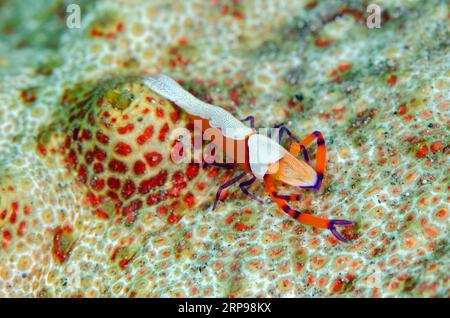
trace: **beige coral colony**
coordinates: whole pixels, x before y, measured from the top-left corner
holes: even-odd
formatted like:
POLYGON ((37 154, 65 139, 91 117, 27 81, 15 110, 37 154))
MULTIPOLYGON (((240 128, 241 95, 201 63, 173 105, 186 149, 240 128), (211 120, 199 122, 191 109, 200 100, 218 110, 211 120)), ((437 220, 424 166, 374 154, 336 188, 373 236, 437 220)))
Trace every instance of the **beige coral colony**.
POLYGON ((449 210, 450 12, 448 0, 413 1, 293 0, 117 1, 1 0, 0 5, 0 298, 184 298, 174 311, 213 314, 205 298, 241 298, 227 305, 229 311, 275 311, 269 304, 281 298, 450 298, 449 210), (264 298, 263 302, 253 306, 242 298, 264 298), (204 306, 191 303, 193 297, 205 299, 204 306))

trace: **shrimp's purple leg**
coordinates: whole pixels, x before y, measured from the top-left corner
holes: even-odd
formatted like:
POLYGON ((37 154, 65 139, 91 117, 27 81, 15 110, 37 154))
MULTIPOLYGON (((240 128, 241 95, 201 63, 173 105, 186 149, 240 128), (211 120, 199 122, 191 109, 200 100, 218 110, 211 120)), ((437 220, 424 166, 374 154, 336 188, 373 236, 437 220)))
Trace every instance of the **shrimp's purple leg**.
POLYGON ((291 145, 290 153, 295 156, 298 154, 299 150, 305 148, 315 140, 317 145, 315 169, 316 170, 317 178, 315 184, 310 186, 300 186, 300 188, 310 188, 317 192, 320 189, 324 175, 326 162, 326 147, 324 137, 319 131, 315 131, 303 140, 297 143, 291 145))
POLYGON ((215 209, 220 198, 221 192, 228 187, 232 185, 238 181, 247 174, 247 172, 243 172, 227 181, 219 187, 219 188, 216 194, 214 203, 213 204, 212 210, 216 210, 215 209))
POLYGON ((263 203, 263 200, 248 191, 248 187, 254 183, 256 179, 256 178, 254 175, 251 179, 244 181, 239 185, 243 193, 255 200, 261 203, 263 203))
MULTIPOLYGON (((280 145, 284 134, 286 133, 295 143, 299 143, 298 139, 297 139, 285 125, 286 124, 282 123, 277 125, 276 125, 271 129, 279 129, 278 134, 279 132, 278 139, 278 143, 280 143, 280 145)), ((304 159, 310 166, 311 164, 307 150, 304 146, 301 145, 301 148, 304 159)))
POLYGON ((203 164, 203 168, 204 168, 208 166, 213 166, 228 169, 232 169, 236 167, 237 166, 233 163, 215 163, 217 162, 208 163, 204 162, 203 164))
POLYGON ((250 123, 250 127, 253 128, 254 128, 254 116, 251 116, 251 115, 241 120, 241 122, 249 121, 250 123))
POLYGON ((301 199, 301 194, 296 194, 288 195, 278 194, 278 192, 275 192, 273 193, 274 197, 287 201, 300 201, 301 199))
POLYGON ((336 230, 335 226, 349 226, 353 224, 351 221, 339 219, 330 219, 329 222, 328 228, 332 233, 338 240, 343 242, 345 243, 349 242, 336 230))
POLYGON ((293 141, 297 143, 299 142, 298 140, 290 131, 285 125, 285 123, 280 123, 282 124, 278 124, 272 127, 274 129, 279 129, 278 142, 280 143, 282 139, 284 133, 286 133, 293 141))

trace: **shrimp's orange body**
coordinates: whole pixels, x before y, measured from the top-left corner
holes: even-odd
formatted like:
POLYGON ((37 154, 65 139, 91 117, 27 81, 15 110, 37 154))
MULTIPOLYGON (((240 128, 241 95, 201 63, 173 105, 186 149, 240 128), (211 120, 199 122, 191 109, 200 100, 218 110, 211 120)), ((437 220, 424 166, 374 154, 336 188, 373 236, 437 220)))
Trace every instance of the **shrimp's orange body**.
POLYGON ((228 152, 223 154, 228 158, 227 163, 212 162, 213 165, 229 168, 239 166, 243 171, 220 186, 213 204, 213 210, 217 205, 221 192, 226 188, 236 183, 246 176, 251 176, 246 180, 241 182, 239 185, 244 194, 262 203, 262 200, 249 192, 247 188, 258 179, 263 182, 273 201, 287 214, 301 223, 307 225, 330 230, 337 239, 346 243, 345 238, 336 230, 336 226, 352 225, 351 221, 343 220, 327 219, 293 209, 289 206, 288 201, 301 200, 301 194, 287 195, 279 194, 275 184, 280 183, 299 188, 319 190, 324 176, 326 159, 326 150, 325 141, 321 133, 316 130, 302 141, 298 141, 284 125, 279 125, 272 128, 279 128, 278 141, 273 140, 267 136, 257 133, 254 129, 254 118, 251 116, 241 121, 228 112, 221 108, 201 101, 182 88, 179 84, 169 77, 164 75, 156 75, 144 78, 144 84, 160 95, 170 100, 183 109, 194 118, 201 121, 203 131, 211 130, 218 139, 213 141, 220 151, 226 152, 223 145, 232 145, 231 156, 228 152), (306 148, 316 139, 317 148, 315 170, 312 166, 306 148), (284 133, 294 140, 289 151, 282 147, 280 143, 284 133), (301 150, 305 160, 297 158, 301 150), (250 127, 244 125, 242 121, 250 121, 250 127))

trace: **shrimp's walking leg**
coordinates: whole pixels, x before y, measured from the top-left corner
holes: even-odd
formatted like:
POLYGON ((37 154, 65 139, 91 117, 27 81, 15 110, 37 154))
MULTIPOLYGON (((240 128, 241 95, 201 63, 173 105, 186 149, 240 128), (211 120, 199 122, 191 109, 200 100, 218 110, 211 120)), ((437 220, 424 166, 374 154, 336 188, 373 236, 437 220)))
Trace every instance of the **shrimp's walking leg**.
POLYGON ((249 121, 250 123, 250 127, 253 128, 254 128, 254 116, 251 115, 241 120, 241 122, 249 121))
POLYGON ((233 163, 215 163, 217 162, 208 163, 204 162, 203 165, 203 167, 212 166, 228 169, 232 169, 236 167, 237 166, 233 163))
POLYGON ((264 177, 264 183, 267 190, 275 203, 286 213, 290 216, 298 221, 303 224, 316 227, 321 228, 329 229, 335 237, 339 240, 343 242, 347 242, 347 240, 336 230, 336 226, 341 226, 352 225, 352 221, 337 219, 329 219, 315 216, 311 214, 306 211, 302 212, 292 209, 285 200, 281 198, 276 196, 277 190, 274 184, 273 176, 267 173, 264 177))
POLYGON ((232 185, 238 181, 248 173, 246 172, 244 172, 227 181, 219 187, 219 188, 216 194, 215 200, 213 204, 212 210, 215 210, 216 207, 222 191, 228 187, 232 185))
POLYGON ((277 198, 287 201, 300 201, 301 199, 301 194, 297 194, 287 195, 278 194, 276 191, 273 195, 277 198))
POLYGON ((285 125, 285 123, 280 123, 282 124, 278 124, 272 127, 274 129, 279 129, 278 142, 280 143, 282 139, 284 133, 286 133, 293 141, 297 143, 299 142, 298 140, 290 131, 285 125))
MULTIPOLYGON (((281 143, 283 136, 286 133, 293 141, 293 142, 298 144, 299 142, 298 140, 292 133, 285 125, 284 122, 273 127, 272 129, 279 129, 278 134, 278 143, 282 144, 281 143)), ((301 148, 304 159, 310 166, 311 164, 308 153, 306 147, 302 146, 301 148)))
POLYGON ((317 138, 316 165, 315 169, 317 174, 317 180, 315 184, 311 186, 301 187, 302 188, 312 188, 317 191, 320 189, 324 175, 326 160, 326 150, 325 141, 322 134, 318 131, 315 131, 303 140, 297 143, 293 143, 290 148, 290 153, 295 156, 298 156, 300 149, 305 149, 317 138))
POLYGON ((254 175, 251 179, 244 181, 239 185, 243 193, 255 200, 261 203, 263 203, 263 200, 248 191, 248 187, 252 185, 255 182, 256 178, 254 175))

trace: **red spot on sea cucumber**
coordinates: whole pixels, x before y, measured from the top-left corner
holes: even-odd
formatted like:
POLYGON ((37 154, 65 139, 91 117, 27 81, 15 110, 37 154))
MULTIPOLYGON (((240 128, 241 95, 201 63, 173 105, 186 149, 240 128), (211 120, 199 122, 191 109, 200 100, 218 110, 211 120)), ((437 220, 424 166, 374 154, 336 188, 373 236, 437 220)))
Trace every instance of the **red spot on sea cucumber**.
POLYGON ((134 129, 134 124, 130 123, 126 125, 118 128, 117 130, 119 134, 126 134, 130 132, 134 129))
POLYGON ((1 244, 3 248, 3 249, 7 249, 11 243, 12 239, 12 235, 11 234, 8 230, 4 230, 3 233, 3 239, 1 244))
POLYGON ((103 198, 102 196, 97 196, 91 192, 88 192, 86 195, 86 199, 88 206, 96 206, 102 203, 104 199, 103 198))
POLYGON ((94 158, 94 152, 89 150, 90 151, 86 151, 85 156, 85 161, 87 164, 91 164, 93 162, 94 158))
POLYGON ((235 224, 234 228, 238 231, 244 231, 248 229, 248 227, 244 224, 239 222, 235 224))
POLYGON ((166 206, 161 206, 157 208, 157 211, 159 215, 165 215, 168 211, 168 207, 166 206))
POLYGON ((95 163, 93 167, 94 172, 97 174, 98 174, 103 172, 103 164, 101 163, 95 163))
POLYGON ((191 179, 198 175, 199 169, 199 164, 192 163, 190 164, 189 164, 186 170, 186 176, 190 179, 191 179))
POLYGON ((83 129, 81 136, 81 139, 88 140, 90 140, 92 137, 92 135, 90 131, 86 129, 83 129))
POLYGON ((17 218, 18 204, 17 202, 13 202, 11 206, 12 210, 11 216, 10 216, 9 221, 12 225, 13 224, 15 223, 17 218))
POLYGON ((184 174, 180 171, 176 171, 178 172, 175 172, 173 176, 172 175, 173 186, 169 193, 169 195, 175 197, 179 195, 182 189, 186 188, 187 184, 185 180, 184 174))
POLYGON ((70 148, 71 144, 71 140, 70 136, 66 136, 65 142, 64 143, 64 147, 66 148, 70 148))
POLYGON ((164 112, 161 108, 157 107, 156 110, 156 116, 159 118, 163 118, 164 116, 164 112))
POLYGON ((156 152, 151 152, 144 155, 144 156, 147 163, 150 167, 154 167, 158 165, 161 161, 162 160, 162 156, 160 153, 156 152))
POLYGON ((4 220, 6 217, 7 213, 7 209, 4 209, 0 214, 0 220, 4 220))
POLYGON ((106 153, 96 146, 94 149, 94 153, 95 159, 99 161, 103 161, 106 157, 106 153))
POLYGON ((159 133, 158 139, 161 141, 164 141, 168 132, 169 128, 169 126, 166 122, 163 127, 161 129, 159 133))
POLYGON ((120 202, 118 195, 115 192, 111 191, 109 191, 105 194, 113 201, 116 202, 116 207, 119 206, 120 208, 121 204, 121 200, 120 202))
POLYGON ((219 168, 217 167, 212 167, 208 173, 208 177, 211 178, 211 179, 216 177, 219 173, 219 168))
POLYGON ((173 224, 177 222, 177 221, 181 219, 181 216, 179 215, 177 215, 173 213, 171 213, 168 218, 168 222, 171 224, 173 224))
POLYGON ((108 178, 107 182, 108 186, 112 189, 117 190, 120 188, 120 181, 119 179, 110 177, 111 178, 108 178))
POLYGON ((144 143, 153 136, 153 132, 154 132, 153 126, 150 126, 146 127, 143 133, 137 137, 138 138, 136 140, 139 145, 145 144, 144 143))
POLYGON ((25 232, 26 223, 25 221, 21 221, 19 224, 17 231, 17 235, 20 236, 22 236, 25 232))
POLYGON ((109 143, 109 137, 103 133, 103 132, 99 130, 99 131, 96 132, 96 137, 99 142, 106 145, 107 144, 109 143))
POLYGON ((127 171, 127 166, 121 161, 114 159, 113 159, 109 162, 108 166, 110 170, 115 172, 124 173, 127 171))
POLYGON ((69 168, 74 168, 76 166, 77 162, 77 158, 74 150, 72 149, 71 149, 66 159, 66 163, 69 168))
POLYGON ((100 209, 95 209, 94 211, 94 215, 98 217, 99 218, 104 220, 109 218, 109 216, 104 210, 100 209))
POLYGON ((188 193, 187 193, 183 200, 188 207, 191 208, 195 205, 195 199, 194 195, 190 192, 188 193))
POLYGON ((160 192, 158 192, 156 193, 150 194, 147 198, 147 204, 151 206, 152 205, 154 205, 160 202, 165 199, 165 194, 160 192))
POLYGON ((161 186, 166 182, 167 178, 167 171, 163 170, 156 175, 152 177, 142 181, 139 186, 139 191, 141 194, 145 194, 155 187, 160 186, 161 186))
POLYGON ((144 173, 146 169, 146 166, 144 162, 140 160, 137 160, 134 165, 134 171, 136 175, 140 175, 144 173))
POLYGON ((127 179, 124 184, 122 190, 122 197, 123 195, 124 199, 128 199, 134 193, 136 189, 136 187, 133 181, 129 179, 127 179))
POLYGON ((86 183, 87 181, 87 171, 85 166, 81 164, 78 170, 78 180, 83 183, 86 183))
POLYGON ((125 215, 125 220, 126 224, 130 224, 134 222, 136 218, 137 214, 137 212, 142 206, 143 205, 142 200, 138 199, 131 201, 127 206, 123 208, 122 213, 124 217, 125 215))
POLYGON ((132 151, 131 147, 127 144, 122 142, 119 142, 115 145, 114 150, 118 155, 126 156, 132 152, 132 151))
POLYGON ((172 179, 173 183, 177 186, 183 185, 186 186, 186 184, 185 180, 184 175, 181 171, 178 171, 173 174, 172 179))
POLYGON ((96 191, 99 191, 103 189, 104 187, 104 180, 95 177, 91 179, 90 184, 92 188, 96 191))
POLYGON ((173 111, 170 115, 170 117, 173 123, 174 123, 178 122, 179 118, 180 118, 179 113, 176 109, 175 111, 173 111))

